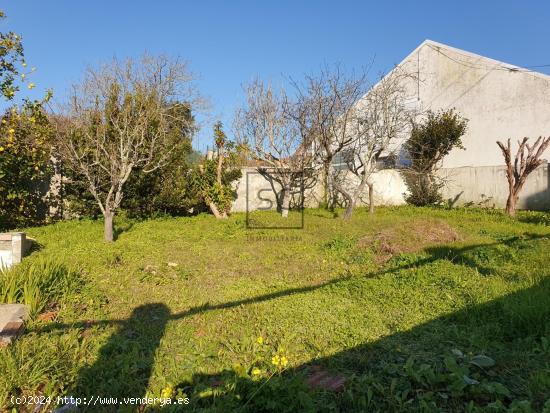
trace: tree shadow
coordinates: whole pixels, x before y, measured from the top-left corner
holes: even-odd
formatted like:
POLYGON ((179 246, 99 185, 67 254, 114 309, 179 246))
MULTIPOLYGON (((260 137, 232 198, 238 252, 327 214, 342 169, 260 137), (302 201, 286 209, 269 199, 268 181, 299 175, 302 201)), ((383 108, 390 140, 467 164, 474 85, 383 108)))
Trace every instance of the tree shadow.
MULTIPOLYGON (((383 411, 400 411, 398 405, 386 405, 391 398, 384 399, 384 394, 396 391, 393 379, 401 383, 407 358, 413 356, 423 363, 441 364, 441 358, 453 349, 459 349, 464 352, 481 352, 497 356, 512 351, 529 353, 534 343, 527 339, 550 334, 550 279, 544 277, 533 287, 478 305, 472 305, 451 314, 442 316, 406 331, 397 331, 372 343, 366 343, 330 356, 317 359, 267 379, 256 380, 251 377, 250 371, 240 372, 229 370, 214 375, 196 374, 191 381, 179 383, 175 388, 190 395, 192 407, 220 411, 364 411, 365 382, 374 377, 379 382, 371 399, 377 397, 383 411), (332 374, 343 374, 346 378, 346 384, 341 392, 334 393, 323 389, 312 390, 306 380, 320 366, 332 374), (322 408, 327 403, 335 409, 322 408)), ((79 396, 142 397, 146 393, 156 352, 168 321, 183 319, 209 311, 233 308, 299 294, 304 294, 336 284, 348 282, 359 276, 344 276, 318 284, 287 289, 234 301, 214 304, 206 303, 175 314, 170 314, 168 307, 161 303, 143 305, 136 308, 128 320, 100 320, 68 324, 56 323, 32 329, 36 333, 44 333, 48 331, 114 325, 117 329, 102 348, 96 363, 80 370, 75 390, 79 396)), ((472 252, 480 251, 484 248, 521 241, 528 242, 547 237, 539 234, 527 234, 523 237, 512 237, 495 243, 471 245, 460 247, 449 245, 425 249, 427 256, 410 263, 394 265, 363 275, 370 278, 385 276, 409 268, 425 266, 437 260, 447 260, 476 269, 481 275, 489 275, 493 269, 490 265, 481 265, 472 252)), ((549 352, 530 355, 529 363, 514 372, 519 377, 518 394, 525 398, 525 380, 538 374, 547 374, 550 382, 549 352)), ((444 388, 439 390, 442 395, 435 406, 460 411, 464 403, 472 401, 485 405, 493 400, 490 395, 475 396, 467 392, 455 397, 444 388)), ((416 408, 420 396, 433 392, 432 385, 412 377, 411 397, 416 408)), ((532 395, 534 401, 540 405, 544 391, 550 392, 550 386, 542 384, 540 392, 532 395)), ((496 364, 502 374, 510 374, 510 366, 496 364)), ((174 407, 164 407, 170 411, 174 407)))
POLYGON ((75 388, 78 397, 143 397, 147 389, 156 351, 164 332, 170 313, 166 305, 159 303, 141 305, 134 309, 129 319, 118 323, 117 330, 108 340, 106 344, 102 347, 98 358, 93 365, 83 368, 80 372, 75 388))
POLYGON ((113 237, 115 241, 124 233, 130 231, 134 225, 134 221, 126 221, 122 223, 116 223, 116 225, 114 225, 113 232, 113 237))
POLYGON ((532 213, 527 214, 522 214, 518 215, 516 219, 521 222, 533 224, 546 226, 550 226, 550 212, 538 212, 532 213))
POLYGON ((253 374, 227 370, 216 375, 196 374, 190 381, 180 383, 177 387, 191 396, 191 404, 198 409, 247 412, 268 411, 307 411, 356 412, 371 411, 393 412, 410 411, 464 411, 477 407, 489 407, 500 399, 503 409, 514 401, 530 399, 536 412, 542 407, 550 393, 550 349, 534 351, 539 339, 550 333, 550 279, 546 278, 533 287, 443 316, 412 328, 326 357, 318 358, 268 379, 254 380, 253 374), (496 364, 492 368, 476 366, 475 359, 485 354, 494 358, 496 364), (514 353, 522 365, 509 364, 509 353, 514 353), (342 386, 331 386, 342 381, 342 386))

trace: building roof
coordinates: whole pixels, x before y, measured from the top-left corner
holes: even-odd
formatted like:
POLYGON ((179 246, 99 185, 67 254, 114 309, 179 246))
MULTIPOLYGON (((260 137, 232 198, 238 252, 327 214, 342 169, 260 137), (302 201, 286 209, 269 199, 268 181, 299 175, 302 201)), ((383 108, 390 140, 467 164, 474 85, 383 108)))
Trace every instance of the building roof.
MULTIPOLYGON (((404 63, 414 56, 421 49, 425 47, 429 47, 444 54, 445 50, 447 50, 463 56, 469 59, 475 59, 482 60, 487 63, 486 70, 505 70, 511 72, 516 72, 528 73, 534 76, 542 78, 546 80, 550 80, 550 75, 535 71, 530 69, 517 66, 494 59, 441 43, 428 39, 426 39, 408 55, 402 60, 400 64, 404 63)), ((483 64, 472 64, 470 60, 462 62, 454 57, 446 56, 450 59, 455 61, 460 64, 469 65, 473 68, 480 69, 485 68, 483 64)))

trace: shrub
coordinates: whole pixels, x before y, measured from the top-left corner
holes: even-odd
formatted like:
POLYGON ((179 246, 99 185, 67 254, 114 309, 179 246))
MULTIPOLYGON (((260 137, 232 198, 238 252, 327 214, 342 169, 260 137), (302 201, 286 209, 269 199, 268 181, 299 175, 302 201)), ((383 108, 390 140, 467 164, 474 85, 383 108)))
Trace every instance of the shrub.
POLYGON ((27 102, 21 109, 13 108, 9 110, 2 116, 0 126, 0 229, 7 229, 40 223, 45 216, 46 206, 44 184, 47 180, 50 170, 50 147, 51 127, 47 118, 42 109, 42 102, 27 102))
POLYGON ((408 155, 411 166, 404 171, 404 178, 410 192, 406 199, 408 203, 418 206, 433 205, 440 204, 442 200, 440 193, 443 183, 435 174, 445 156, 454 148, 464 149, 461 140, 467 129, 467 120, 463 118, 452 109, 447 111, 434 112, 428 111, 426 119, 422 122, 413 124, 410 138, 404 143, 404 148, 408 155))
POLYGON ((233 186, 233 182, 241 178, 242 174, 240 167, 243 161, 244 147, 232 141, 228 140, 226 134, 223 130, 221 122, 217 122, 214 127, 215 142, 216 150, 215 156, 205 158, 190 174, 190 187, 202 204, 202 210, 208 207, 217 218, 226 218, 230 211, 232 202, 236 196, 233 186))

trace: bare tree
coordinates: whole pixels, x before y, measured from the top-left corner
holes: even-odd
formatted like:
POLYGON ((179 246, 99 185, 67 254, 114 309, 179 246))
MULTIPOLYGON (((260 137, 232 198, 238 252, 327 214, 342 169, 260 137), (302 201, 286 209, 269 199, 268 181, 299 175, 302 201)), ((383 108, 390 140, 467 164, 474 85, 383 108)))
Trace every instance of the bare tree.
POLYGON ((173 119, 182 111, 174 110, 174 106, 184 104, 193 106, 195 95, 191 87, 193 78, 184 63, 164 56, 153 57, 145 54, 141 59, 121 61, 115 59, 97 69, 88 69, 81 84, 74 87, 63 123, 58 123, 59 149, 66 164, 83 179, 105 218, 104 236, 106 241, 113 241, 113 218, 122 201, 124 186, 134 169, 139 168, 145 172, 151 172, 165 165, 175 144, 169 131, 175 122, 186 122, 188 119, 173 119))
POLYGON ((296 108, 293 112, 295 118, 299 125, 302 136, 312 143, 316 161, 322 170, 325 202, 328 205, 333 203, 331 197, 332 187, 330 168, 334 157, 355 141, 356 137, 349 127, 357 116, 357 102, 366 92, 368 88, 366 72, 357 74, 346 75, 338 65, 333 68, 324 67, 318 75, 308 75, 303 83, 292 82, 297 94, 296 108))
POLYGON ((234 129, 241 142, 246 143, 253 157, 267 166, 258 169, 268 180, 277 182, 281 189, 281 197, 276 193, 277 199, 281 199, 280 204, 282 217, 288 217, 292 196, 303 184, 307 167, 311 165, 312 156, 308 139, 300 134, 300 129, 298 124, 292 116, 294 105, 282 90, 277 92, 270 86, 257 79, 246 88, 247 98, 245 107, 237 112, 234 129))
POLYGON ((506 172, 509 190, 506 206, 506 213, 511 216, 515 216, 517 202, 521 191, 529 174, 543 163, 541 157, 550 144, 550 137, 540 137, 530 146, 528 142, 530 138, 524 137, 521 141, 517 141, 519 146, 513 161, 511 150, 511 141, 509 138, 506 144, 497 140, 497 144, 500 148, 503 154, 507 169, 506 172))
POLYGON ((373 185, 372 174, 377 170, 377 160, 385 150, 391 156, 392 145, 397 138, 404 135, 410 127, 410 121, 414 113, 407 108, 405 82, 409 76, 396 67, 392 72, 385 76, 375 85, 357 102, 355 107, 348 117, 347 129, 352 138, 351 142, 343 148, 342 164, 346 167, 332 169, 334 189, 346 199, 346 210, 343 216, 344 220, 350 218, 357 203, 368 185, 369 193, 369 212, 374 213, 373 185), (350 173, 354 176, 355 180, 348 179, 350 173))

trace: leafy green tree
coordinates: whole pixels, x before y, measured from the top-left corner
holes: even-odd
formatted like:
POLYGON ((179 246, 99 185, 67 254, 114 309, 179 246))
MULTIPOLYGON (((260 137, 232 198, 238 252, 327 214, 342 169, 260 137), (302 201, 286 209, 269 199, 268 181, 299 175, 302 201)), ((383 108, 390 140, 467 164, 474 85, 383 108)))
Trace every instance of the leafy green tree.
POLYGON ((2 118, 0 126, 0 227, 4 229, 39 223, 44 215, 47 207, 44 196, 46 192, 44 186, 50 171, 49 159, 50 155, 50 142, 52 134, 52 129, 47 117, 43 111, 40 102, 28 103, 20 110, 13 108, 7 111, 2 118))
MULTIPOLYGON (((0 32, 0 92, 3 97, 10 100, 14 98, 15 94, 19 89, 17 78, 20 76, 21 68, 26 66, 21 38, 18 34, 11 32, 4 33, 0 32)), ((4 12, 0 9, 0 21, 5 18, 4 12)))
POLYGON ((198 197, 210 210, 216 218, 221 219, 227 218, 230 211, 232 202, 235 198, 235 194, 231 184, 242 176, 240 168, 243 160, 244 151, 242 147, 227 139, 221 122, 217 122, 214 127, 214 136, 215 150, 213 156, 207 155, 202 162, 192 173, 192 186, 198 197))
MULTIPOLYGON (((42 106, 52 97, 49 91, 42 101, 24 99, 22 105, 9 108, 0 118, 0 229, 4 229, 38 223, 45 212, 44 186, 50 167, 49 160, 51 152, 52 128, 42 106)), ((12 101, 21 85, 26 84, 30 90, 35 85, 26 81, 24 54, 20 36, 12 32, 0 33, 0 95, 7 101, 12 101)), ((0 20, 4 18, 4 14, 0 9, 0 20)))
POLYGON ((410 138, 404 143, 404 148, 408 155, 411 164, 404 172, 405 181, 410 192, 406 199, 408 203, 418 206, 435 205, 442 202, 440 191, 444 183, 437 177, 436 173, 444 157, 454 148, 464 149, 461 140, 467 129, 467 121, 452 109, 436 112, 428 111, 426 118, 421 122, 413 124, 410 138))
POLYGON ((145 218, 159 214, 184 215, 194 204, 193 196, 189 192, 188 178, 187 176, 191 166, 192 143, 191 139, 195 129, 194 119, 189 106, 184 104, 171 105, 171 110, 169 132, 172 136, 173 148, 165 165, 150 173, 145 173, 142 169, 138 169, 129 179, 126 185, 124 198, 121 207, 131 217, 145 218))

